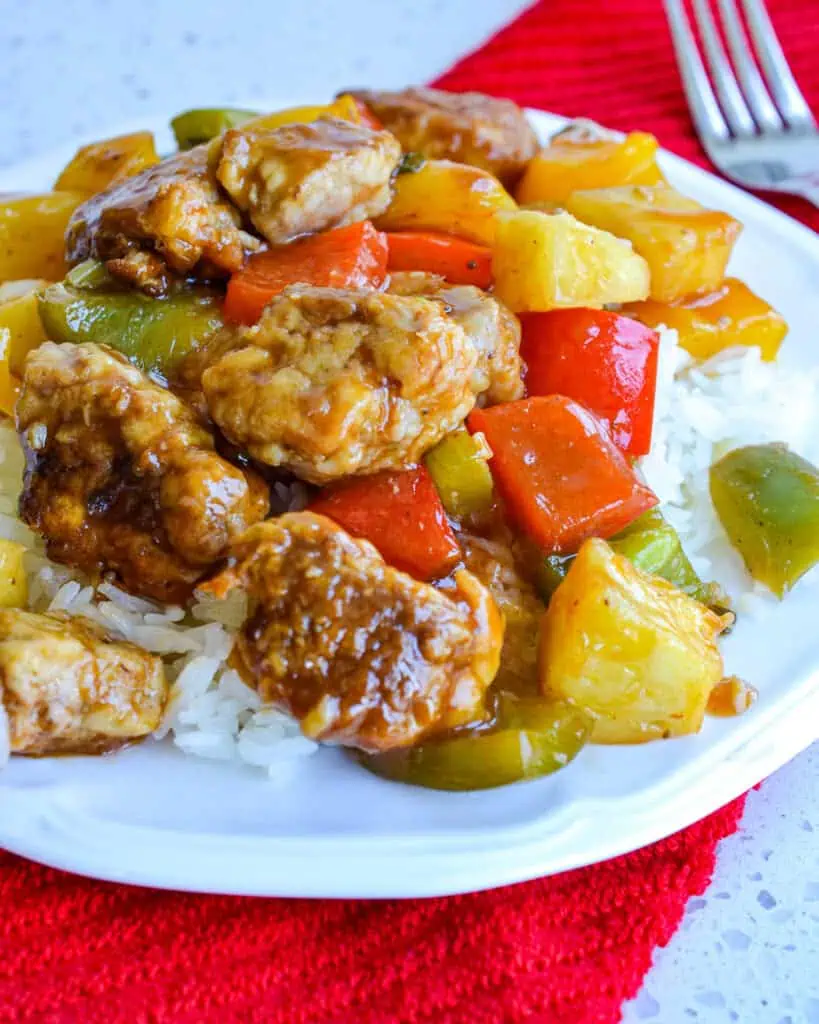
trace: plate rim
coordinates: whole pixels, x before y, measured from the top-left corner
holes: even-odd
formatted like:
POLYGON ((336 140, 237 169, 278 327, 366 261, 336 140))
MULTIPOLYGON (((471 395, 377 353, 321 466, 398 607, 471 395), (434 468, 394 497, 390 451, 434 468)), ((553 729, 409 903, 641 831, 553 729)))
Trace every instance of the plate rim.
MULTIPOLYGON (((466 833, 456 837, 382 836, 380 842, 394 866, 392 872, 383 872, 383 849, 373 857, 373 836, 286 837, 226 836, 123 824, 85 817, 62 798, 59 788, 39 793, 29 788, 11 790, 0 781, 0 844, 9 851, 53 867, 104 880, 183 891, 245 895, 339 898, 407 898, 448 895, 500 886, 599 862, 659 840, 695 822, 741 794, 796 755, 817 738, 816 715, 805 711, 819 712, 819 658, 816 664, 767 707, 756 707, 748 717, 754 724, 743 741, 731 743, 730 734, 716 742, 706 756, 689 759, 665 781, 663 825, 639 808, 623 806, 638 798, 574 798, 559 814, 543 821, 466 833), (616 827, 601 827, 606 807, 616 806, 624 815, 616 827), (337 870, 340 848, 354 855, 341 873, 337 870), (402 857, 399 883, 393 884, 395 857, 402 857), (186 849, 168 852, 179 834, 186 849), (230 858, 229 880, 225 882, 225 858, 230 858), (306 856, 311 858, 311 873, 303 871, 306 856), (592 831, 595 854, 587 855, 592 831), (708 771, 723 756, 718 773, 708 771), (788 744, 775 740, 787 730, 788 744)), ((786 236, 819 265, 819 237, 811 229, 754 196, 677 155, 661 149, 660 164, 706 187, 728 206, 748 210, 754 220, 765 219, 780 236, 786 236)), ((75 151, 77 139, 15 165, 0 168, 0 192, 26 176, 45 178, 44 168, 56 168, 75 151)), ((537 129, 550 133, 571 119, 527 107, 537 129)), ((109 130, 111 135, 168 122, 165 115, 139 118, 109 130)), ((275 109, 286 104, 273 101, 255 105, 275 109)))

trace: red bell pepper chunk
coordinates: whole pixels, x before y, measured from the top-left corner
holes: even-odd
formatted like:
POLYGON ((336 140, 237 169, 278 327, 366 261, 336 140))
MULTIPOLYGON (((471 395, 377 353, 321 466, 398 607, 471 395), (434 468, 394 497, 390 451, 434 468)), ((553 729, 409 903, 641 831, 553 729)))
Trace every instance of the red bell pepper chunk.
POLYGON ((383 130, 383 125, 368 106, 364 102, 358 98, 354 97, 353 99, 361 123, 367 127, 375 131, 383 130))
POLYGON ((467 284, 486 289, 492 284, 491 250, 487 247, 442 233, 405 231, 387 233, 389 252, 388 267, 389 271, 423 271, 439 275, 454 284, 467 284))
POLYGON ((446 576, 461 559, 461 552, 430 474, 423 466, 403 471, 387 471, 368 476, 355 478, 327 488, 309 505, 311 511, 331 518, 353 536, 370 540, 389 564, 422 580, 430 580, 446 576))
POLYGON ((483 432, 493 452, 489 467, 510 516, 546 553, 571 553, 588 537, 610 538, 659 501, 655 494, 641 482, 600 421, 575 401, 560 395, 531 398, 472 411, 466 423, 471 432, 483 432))
POLYGON ((340 288, 379 288, 385 280, 388 254, 386 237, 367 220, 307 237, 283 246, 278 246, 251 256, 243 269, 230 277, 223 311, 226 320, 255 325, 269 300, 292 284, 302 283, 310 285, 340 288))
POLYGON ((525 378, 528 396, 560 394, 575 399, 606 423, 614 442, 629 456, 645 455, 650 451, 656 386, 659 338, 656 332, 637 321, 613 312, 581 308, 523 315, 521 353, 528 369, 525 378))

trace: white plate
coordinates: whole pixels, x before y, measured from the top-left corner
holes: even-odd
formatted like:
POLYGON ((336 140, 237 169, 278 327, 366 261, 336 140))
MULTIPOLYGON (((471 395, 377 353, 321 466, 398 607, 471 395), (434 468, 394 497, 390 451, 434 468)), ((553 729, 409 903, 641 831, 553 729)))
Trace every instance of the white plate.
MULTIPOLYGON (((286 784, 272 785, 248 768, 187 758, 169 745, 149 743, 109 758, 15 759, 0 778, 0 841, 7 849, 54 866, 105 879, 195 891, 288 896, 403 897, 457 893, 532 878, 599 861, 655 841, 699 819, 746 790, 814 741, 819 720, 819 649, 815 591, 798 589, 762 623, 742 621, 724 645, 729 669, 757 685, 761 698, 750 712, 738 719, 709 719, 699 736, 636 747, 588 747, 571 766, 550 778, 482 793, 455 794, 426 791, 378 780, 330 749, 306 759, 286 784)), ((746 224, 730 269, 783 311, 792 328, 782 356, 798 366, 819 362, 819 240, 812 232, 759 201, 670 154, 663 154, 662 167, 675 184, 707 205, 729 211, 746 224)), ((0 191, 27 191, 48 186, 74 149, 0 173, 0 191)), ((537 128, 548 134, 564 122, 551 114, 532 113, 537 128)), ((156 121, 160 141, 171 148, 164 118, 156 121)), ((120 132, 151 125, 118 125, 120 132)))

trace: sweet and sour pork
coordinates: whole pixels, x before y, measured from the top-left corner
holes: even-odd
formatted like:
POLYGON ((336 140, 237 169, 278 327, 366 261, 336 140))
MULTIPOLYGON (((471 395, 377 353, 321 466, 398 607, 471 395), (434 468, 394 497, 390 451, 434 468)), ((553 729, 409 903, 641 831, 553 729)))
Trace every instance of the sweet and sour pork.
POLYGON ((183 601, 199 578, 225 554, 229 543, 268 512, 267 488, 255 474, 239 469, 215 453, 213 437, 190 408, 114 352, 92 344, 60 345, 47 342, 28 356, 17 411, 18 430, 28 460, 19 512, 25 522, 44 537, 50 558, 93 574, 113 571, 123 586, 135 593, 165 601, 183 601))

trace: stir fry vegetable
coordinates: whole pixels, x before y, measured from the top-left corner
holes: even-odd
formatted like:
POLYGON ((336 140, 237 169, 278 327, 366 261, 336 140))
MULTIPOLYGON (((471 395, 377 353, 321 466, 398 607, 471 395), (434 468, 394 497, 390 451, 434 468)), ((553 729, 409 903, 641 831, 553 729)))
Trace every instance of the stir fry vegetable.
POLYGON ((81 147, 59 176, 54 186, 55 190, 71 191, 88 195, 99 193, 115 182, 136 174, 159 162, 152 132, 142 131, 100 141, 81 147))
POLYGON ((449 235, 433 232, 408 231, 404 232, 391 232, 386 235, 389 249, 388 269, 392 271, 421 271, 439 275, 454 284, 473 285, 487 290, 492 284, 491 252, 489 248, 449 235))
MULTIPOLYGON (((697 574, 684 551, 678 533, 657 509, 650 509, 623 530, 609 539, 609 545, 616 553, 629 559, 635 567, 646 573, 660 577, 690 596, 711 607, 725 609, 728 599, 719 586, 712 583, 704 583, 697 574)), ((538 574, 538 585, 542 597, 548 601, 569 572, 575 555, 547 555, 538 574)))
POLYGON ((742 556, 751 575, 782 598, 805 573, 819 563, 819 469, 781 444, 762 444, 739 448, 727 454, 712 466, 710 474, 710 492, 719 517, 730 539, 742 556))
POLYGON ((25 547, 12 541, 0 538, 0 608, 25 608, 28 596, 27 580, 24 564, 25 547))
POLYGON ((652 135, 641 132, 632 132, 621 141, 606 139, 577 139, 567 135, 558 135, 530 161, 517 190, 517 198, 520 203, 546 202, 558 205, 564 203, 572 192, 626 185, 655 185, 664 181, 656 161, 657 141, 652 135))
POLYGON ((421 167, 412 173, 399 174, 395 177, 393 199, 387 210, 377 221, 377 226, 386 232, 407 231, 429 231, 445 233, 490 246, 495 236, 495 214, 503 210, 516 210, 516 203, 493 174, 479 168, 446 160, 426 160, 421 167))
POLYGON ((511 517, 546 553, 575 551, 588 536, 612 536, 658 502, 656 496, 638 478, 609 436, 606 429, 589 411, 562 395, 531 398, 471 412, 467 422, 470 430, 483 432, 493 452, 489 467, 511 517))
POLYGON ((567 213, 551 214, 533 210, 521 210, 509 213, 500 213, 495 219, 497 227, 493 250, 492 268, 497 296, 515 312, 540 312, 563 307, 592 306, 634 301, 648 296, 649 270, 644 260, 619 238, 581 223, 567 213))
POLYGON ((373 756, 361 755, 358 760, 368 769, 391 780, 444 790, 471 790, 486 789, 547 775, 567 765, 584 746, 590 732, 592 719, 583 711, 564 702, 542 698, 519 698, 503 693, 499 699, 496 725, 484 730, 424 742, 416 746, 373 756))
POLYGON ((726 621, 667 582, 642 572, 598 538, 585 542, 567 576, 554 595, 542 622, 540 666, 543 691, 586 710, 596 719, 591 739, 604 743, 633 743, 694 732, 700 728, 710 693, 723 676, 722 660, 716 640, 726 621))
POLYGON ((0 335, 6 338, 6 357, 10 372, 20 378, 26 354, 45 340, 45 334, 38 311, 38 292, 46 283, 34 280, 18 282, 0 287, 0 335))
POLYGON ((187 150, 206 142, 232 128, 240 127, 252 119, 259 116, 258 112, 241 109, 223 108, 200 108, 186 111, 172 118, 171 127, 180 150, 187 150))
POLYGON ((53 192, 45 195, 17 196, 0 199, 0 282, 28 279, 60 280, 68 269, 64 257, 64 237, 67 224, 73 212, 87 198, 83 192, 53 192))
POLYGON ((244 268, 232 276, 228 285, 223 314, 227 320, 248 324, 257 322, 266 304, 289 285, 298 283, 337 288, 379 288, 385 279, 388 254, 386 238, 367 220, 320 233, 284 246, 278 246, 251 256, 244 268))
POLYGON ((401 471, 385 472, 350 480, 325 490, 309 505, 310 510, 334 520, 350 534, 368 540, 377 548, 388 563, 422 580, 430 580, 446 576, 461 558, 460 549, 430 475, 424 467, 401 471))
POLYGON ((183 286, 163 299, 150 298, 137 291, 119 289, 107 279, 102 266, 89 261, 75 269, 64 282, 48 286, 39 298, 39 312, 46 334, 54 341, 81 343, 90 342, 109 345, 133 361, 145 371, 171 376, 181 360, 192 351, 200 347, 222 327, 220 303, 215 295, 203 289, 183 286))
POLYGON ((662 302, 670 302, 693 293, 717 290, 722 280, 728 260, 741 228, 740 223, 726 213, 709 210, 667 185, 653 186, 628 186, 573 193, 566 202, 567 209, 579 219, 629 241, 649 265, 651 274, 650 298, 662 302))
POLYGON ((465 430, 459 430, 447 436, 425 456, 425 463, 447 513, 458 518, 467 518, 486 514, 492 507, 494 500, 493 484, 488 462, 491 453, 485 442, 478 436, 471 435, 465 430))
POLYGON ((522 315, 522 337, 521 354, 527 367, 525 379, 528 396, 561 394, 580 402, 606 424, 613 440, 627 455, 635 456, 646 455, 650 449, 655 396, 659 339, 655 332, 636 321, 612 312, 587 309, 574 309, 522 315))
POLYGON ((716 291, 701 295, 689 296, 670 303, 662 303, 651 300, 626 306, 623 312, 654 328, 662 324, 678 331, 680 345, 694 358, 704 360, 731 346, 758 346, 764 360, 771 361, 775 359, 788 328, 784 318, 766 302, 755 294, 742 282, 734 278, 726 278, 716 291))

